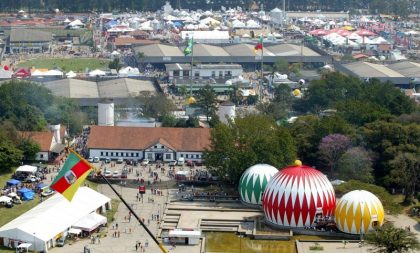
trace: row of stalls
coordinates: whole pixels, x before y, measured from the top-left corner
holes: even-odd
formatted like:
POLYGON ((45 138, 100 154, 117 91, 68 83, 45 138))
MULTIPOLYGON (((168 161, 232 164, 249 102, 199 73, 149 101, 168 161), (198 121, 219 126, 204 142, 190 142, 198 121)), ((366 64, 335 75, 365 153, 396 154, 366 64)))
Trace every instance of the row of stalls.
MULTIPOLYGON (((41 69, 31 68, 33 69, 25 68, 19 68, 14 71, 7 66, 2 66, 4 67, 0 67, 0 79, 23 78, 53 78, 57 79, 66 78, 74 78, 80 75, 74 72, 75 71, 70 71, 66 73, 61 71, 57 69, 41 69)), ((139 72, 138 68, 128 67, 123 67, 118 72, 112 73, 110 71, 106 71, 98 69, 92 70, 82 75, 84 76, 93 77, 100 76, 115 75, 119 77, 131 77, 140 76, 140 72, 139 72)), ((116 50, 115 55, 119 54, 116 50)))

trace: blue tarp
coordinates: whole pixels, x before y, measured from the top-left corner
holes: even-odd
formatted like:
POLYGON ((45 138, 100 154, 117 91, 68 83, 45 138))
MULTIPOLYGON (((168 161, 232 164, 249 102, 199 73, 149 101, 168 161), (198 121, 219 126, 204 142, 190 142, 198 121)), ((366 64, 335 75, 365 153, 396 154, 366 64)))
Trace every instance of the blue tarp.
POLYGON ((7 186, 12 186, 17 185, 21 183, 21 181, 14 179, 9 180, 7 182, 7 186))
POLYGON ((31 190, 26 188, 22 188, 17 191, 20 196, 21 196, 22 200, 26 201, 29 200, 33 200, 34 198, 35 193, 31 190))
POLYGON ((39 183, 34 187, 37 189, 41 189, 47 186, 47 185, 43 183, 39 183))

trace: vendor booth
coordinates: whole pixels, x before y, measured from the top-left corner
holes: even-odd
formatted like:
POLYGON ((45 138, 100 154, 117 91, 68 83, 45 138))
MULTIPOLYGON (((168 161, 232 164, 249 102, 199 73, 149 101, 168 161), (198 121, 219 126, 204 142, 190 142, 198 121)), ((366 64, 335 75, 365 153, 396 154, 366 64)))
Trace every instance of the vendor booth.
POLYGON ((180 181, 189 180, 190 178, 190 172, 188 171, 178 171, 177 173, 176 171, 175 178, 176 180, 180 181))
POLYGON ((22 183, 21 182, 21 181, 15 179, 11 179, 7 181, 6 184, 7 187, 17 186, 22 183))
POLYGON ((97 212, 92 212, 83 218, 78 221, 73 225, 72 224, 72 228, 77 228, 87 232, 91 232, 97 228, 102 225, 105 225, 107 222, 107 218, 101 215, 96 213, 97 212))
POLYGON ((22 200, 26 201, 31 200, 35 199, 34 198, 35 193, 31 190, 27 188, 22 188, 17 191, 17 192, 19 196, 20 196, 22 200))

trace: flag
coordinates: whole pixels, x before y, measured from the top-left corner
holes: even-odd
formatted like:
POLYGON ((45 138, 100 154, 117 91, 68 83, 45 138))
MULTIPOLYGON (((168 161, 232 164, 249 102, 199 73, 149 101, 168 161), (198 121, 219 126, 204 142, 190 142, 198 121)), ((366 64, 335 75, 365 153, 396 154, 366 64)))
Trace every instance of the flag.
POLYGON ((51 188, 62 194, 67 200, 71 201, 74 195, 80 186, 89 174, 92 168, 92 166, 72 150, 71 151, 66 161, 57 176, 51 184, 50 188, 51 188))
POLYGON ((260 36, 259 40, 255 47, 254 48, 255 53, 259 50, 263 50, 263 38, 264 37, 260 36))
POLYGON ((187 56, 192 54, 193 48, 193 38, 191 37, 188 41, 187 47, 184 50, 184 55, 187 56))

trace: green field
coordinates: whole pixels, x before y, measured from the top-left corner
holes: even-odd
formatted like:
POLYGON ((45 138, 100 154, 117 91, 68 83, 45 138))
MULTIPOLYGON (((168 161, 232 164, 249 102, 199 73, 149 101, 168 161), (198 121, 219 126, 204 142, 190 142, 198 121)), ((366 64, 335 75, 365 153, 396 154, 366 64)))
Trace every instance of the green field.
POLYGON ((36 59, 24 62, 18 64, 19 67, 26 67, 45 68, 49 69, 58 68, 66 72, 71 70, 75 72, 85 72, 86 68, 91 70, 98 69, 104 69, 108 68, 109 61, 104 59, 88 58, 72 58, 68 59, 58 58, 48 58, 44 59, 36 59))

